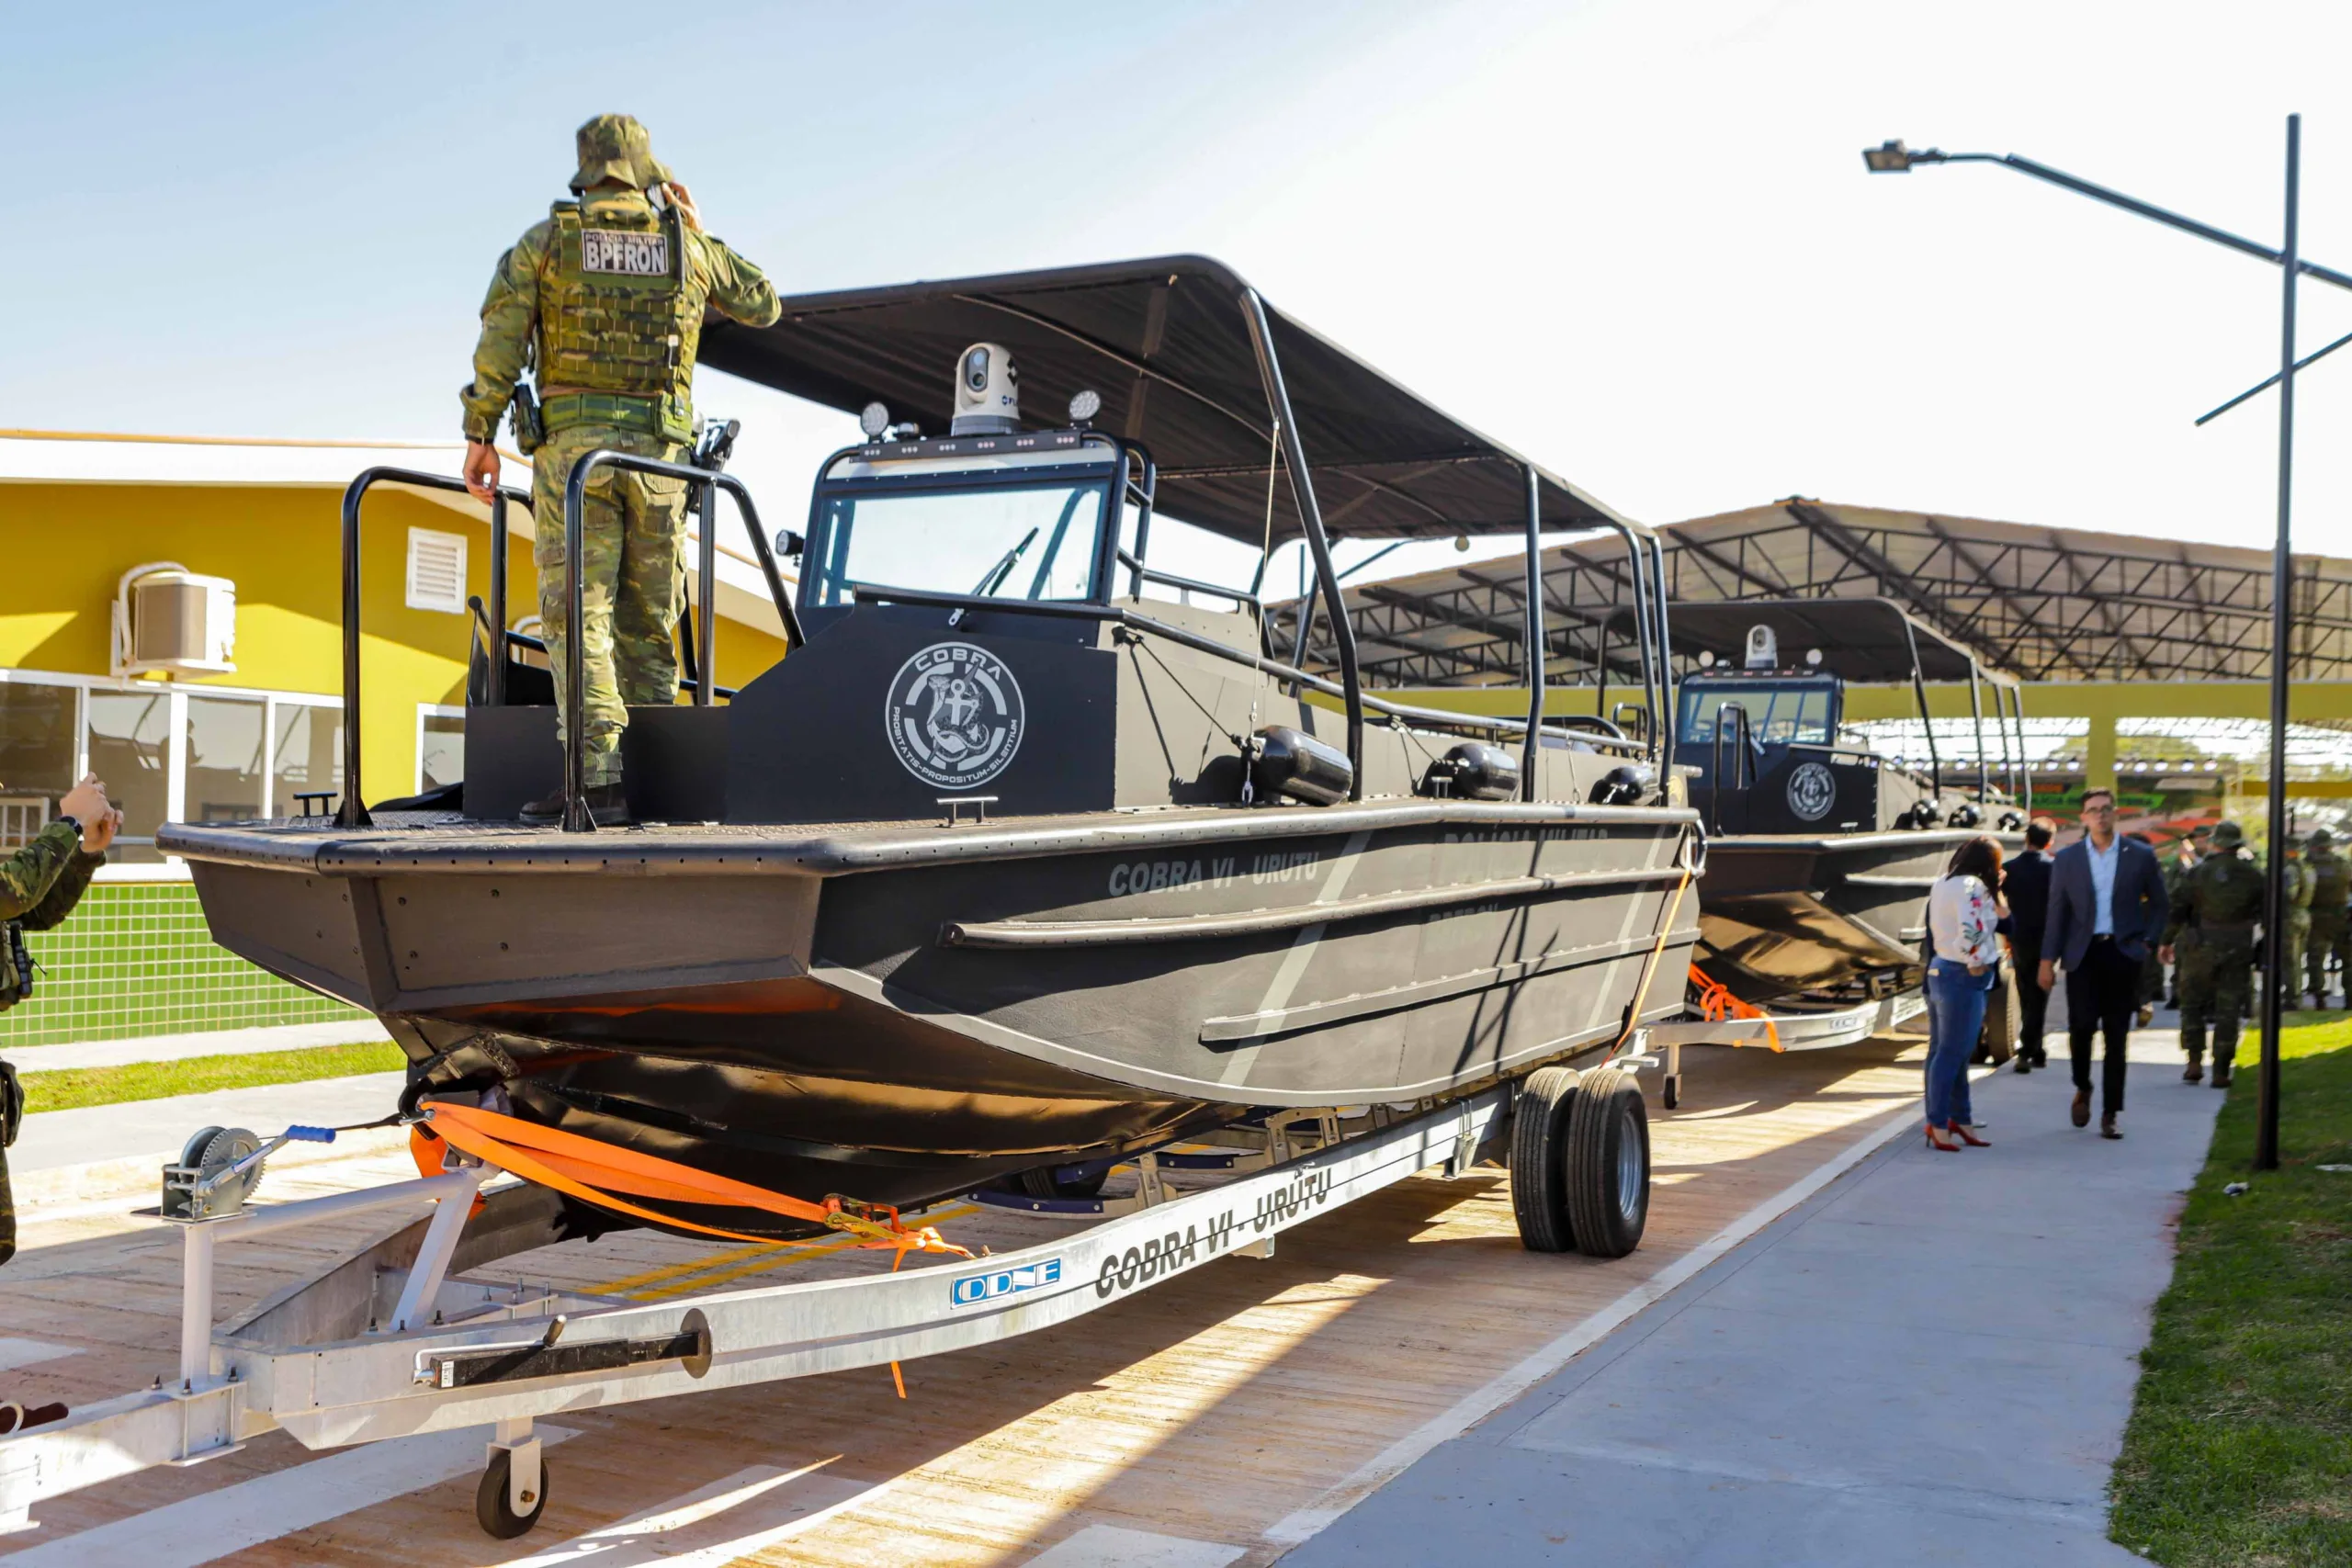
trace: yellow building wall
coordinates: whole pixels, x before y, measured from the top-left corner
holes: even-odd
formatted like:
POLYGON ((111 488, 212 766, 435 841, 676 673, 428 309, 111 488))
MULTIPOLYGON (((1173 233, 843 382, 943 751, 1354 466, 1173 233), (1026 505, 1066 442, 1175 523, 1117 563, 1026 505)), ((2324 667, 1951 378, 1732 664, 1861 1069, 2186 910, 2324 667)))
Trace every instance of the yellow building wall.
MULTIPOLYGON (((235 582, 238 608, 233 674, 174 677, 191 690, 214 685, 339 696, 342 689, 340 488, 199 484, 0 483, 0 537, 8 543, 8 570, 0 575, 0 665, 77 674, 107 675, 111 607, 120 573, 138 564, 164 559, 235 582)), ((366 799, 408 795, 415 787, 418 704, 461 705, 471 616, 409 608, 405 603, 407 536, 412 526, 468 536, 469 592, 489 599, 488 511, 441 504, 413 492, 379 487, 365 503, 362 539, 362 727, 366 799)), ((784 654, 781 640, 724 619, 717 630, 718 680, 730 687, 746 682, 784 654)), ((510 622, 536 608, 535 577, 527 541, 509 537, 510 622)))

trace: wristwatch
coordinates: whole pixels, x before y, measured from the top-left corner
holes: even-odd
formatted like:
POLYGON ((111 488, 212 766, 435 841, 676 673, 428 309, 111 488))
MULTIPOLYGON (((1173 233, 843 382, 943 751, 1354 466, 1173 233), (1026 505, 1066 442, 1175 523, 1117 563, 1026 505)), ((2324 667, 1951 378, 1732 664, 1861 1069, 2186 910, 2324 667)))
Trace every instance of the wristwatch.
POLYGON ((70 825, 74 830, 77 840, 85 835, 85 830, 83 823, 75 817, 70 814, 61 812, 51 819, 52 823, 60 823, 70 825))

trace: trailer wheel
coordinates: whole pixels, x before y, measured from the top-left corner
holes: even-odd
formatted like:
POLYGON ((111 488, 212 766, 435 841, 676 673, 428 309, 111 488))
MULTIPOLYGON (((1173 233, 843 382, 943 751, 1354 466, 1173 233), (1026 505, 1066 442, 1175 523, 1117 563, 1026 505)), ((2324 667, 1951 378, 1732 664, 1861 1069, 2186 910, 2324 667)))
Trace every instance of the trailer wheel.
POLYGON ((497 1540, 514 1540, 533 1529, 543 1515, 549 1488, 548 1466, 543 1453, 540 1461, 540 1479, 537 1498, 526 1516, 514 1513, 510 1495, 511 1453, 503 1448, 492 1452, 478 1486, 476 1503, 478 1522, 486 1533, 497 1540))
POLYGON ((2012 965, 2005 963, 2001 967, 1999 981, 1988 994, 1978 1054, 1996 1066, 2009 1063, 2017 1049, 2018 1028, 2018 981, 2012 965))
POLYGON ((1532 1251, 1556 1253, 1571 1250, 1576 1245, 1566 1192, 1567 1137, 1573 1109, 1579 1101, 1580 1075, 1564 1066, 1542 1067, 1524 1080, 1514 1100, 1509 1165, 1515 1218, 1523 1246, 1532 1251))
POLYGON ((1587 1074, 1570 1116, 1565 1162, 1567 1205, 1577 1249, 1588 1256, 1606 1258, 1622 1258, 1636 1248, 1645 1227, 1651 1172, 1645 1103, 1636 1077, 1621 1068, 1602 1067, 1587 1074))

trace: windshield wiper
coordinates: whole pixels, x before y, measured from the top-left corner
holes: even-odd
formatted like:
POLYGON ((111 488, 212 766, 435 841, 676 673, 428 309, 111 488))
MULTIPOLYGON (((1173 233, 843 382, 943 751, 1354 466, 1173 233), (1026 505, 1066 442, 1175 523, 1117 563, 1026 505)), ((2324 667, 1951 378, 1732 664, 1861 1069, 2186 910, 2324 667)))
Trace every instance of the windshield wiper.
POLYGON ((1039 529, 1034 525, 1023 537, 984 574, 972 592, 974 596, 992 597, 1037 536, 1039 529))

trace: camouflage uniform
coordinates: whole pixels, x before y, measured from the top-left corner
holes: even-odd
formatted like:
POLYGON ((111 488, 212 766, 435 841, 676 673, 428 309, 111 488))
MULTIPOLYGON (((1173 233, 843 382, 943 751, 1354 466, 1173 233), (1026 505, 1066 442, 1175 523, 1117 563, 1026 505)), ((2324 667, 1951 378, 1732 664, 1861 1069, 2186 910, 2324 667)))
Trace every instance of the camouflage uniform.
MULTIPOLYGON (((676 462, 692 436, 691 383, 706 305, 748 326, 772 325, 781 311, 775 290, 756 266, 652 202, 643 188, 668 181, 670 172, 649 155, 643 129, 628 117, 601 116, 580 130, 579 200, 560 203, 501 257, 483 305, 472 382, 461 392, 467 439, 490 442, 524 372, 536 371, 545 438, 532 447, 539 606, 562 723, 568 637, 563 494, 574 459, 597 446, 676 462)), ((677 683, 673 635, 683 600, 686 486, 681 479, 603 469, 593 478, 583 509, 582 653, 587 784, 616 783, 628 705, 674 702, 677 683)))
POLYGON ((2243 835, 2234 823, 2223 823, 2214 833, 2211 852, 2185 877, 2172 906, 2165 941, 2177 947, 2181 993, 2181 1044, 2188 1062, 2188 1078, 2201 1077, 2208 1024, 2211 1030, 2216 1087, 2227 1085, 2244 1019, 2249 1009, 2256 930, 2264 902, 2264 875, 2257 863, 2242 853, 2243 835))
POLYGON ((2287 858, 2282 872, 2287 908, 2287 929, 2279 957, 2282 990, 2287 993, 2283 1005, 2291 1006, 2299 999, 2294 993, 2302 972, 2311 923, 2311 905, 2315 882, 2303 859, 2302 840, 2290 836, 2288 840, 2287 858))
POLYGON ((2325 1005, 2329 960, 2333 955, 2341 970, 2352 975, 2352 933, 2347 932, 2346 896, 2352 893, 2352 868, 2333 848, 2333 836, 2324 829, 2312 832, 2305 863, 2313 882, 2306 952, 2307 987, 2318 1005, 2325 1005))
MULTIPOLYGON (((18 968, 19 932, 24 930, 45 931, 59 925, 78 902, 104 855, 82 852, 78 834, 65 822, 51 822, 17 852, 0 862, 0 1011, 20 1000, 33 977, 18 968)), ((16 1249, 16 1220, 5 1155, 0 1151, 0 1264, 13 1257, 16 1249)), ((0 1092, 10 1102, 0 1111, 12 1124, 20 1106, 13 1072, 0 1063, 0 1092)), ((13 1124, 6 1135, 13 1139, 13 1124)))

